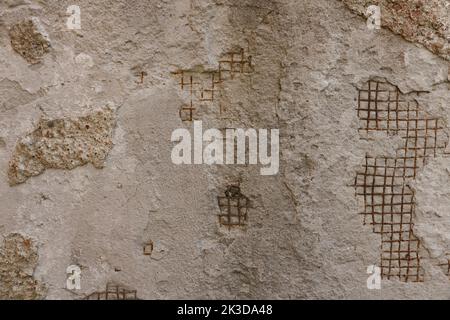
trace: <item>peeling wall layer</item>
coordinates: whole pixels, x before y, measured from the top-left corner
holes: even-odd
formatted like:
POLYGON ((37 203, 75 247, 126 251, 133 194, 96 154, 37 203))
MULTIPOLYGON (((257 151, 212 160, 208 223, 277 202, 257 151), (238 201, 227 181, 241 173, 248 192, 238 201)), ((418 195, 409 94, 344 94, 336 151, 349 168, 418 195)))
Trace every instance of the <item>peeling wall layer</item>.
POLYGON ((45 285, 33 277, 34 271, 38 262, 38 255, 36 245, 34 241, 17 233, 13 233, 6 236, 3 240, 3 245, 0 249, 0 298, 8 300, 18 300, 41 299, 45 298, 46 293, 46 289, 45 285))
POLYGON ((449 298, 448 264, 450 245, 447 234, 450 181, 446 162, 450 96, 448 78, 448 26, 446 1, 373 1, 382 7, 384 28, 369 31, 363 16, 367 2, 330 0, 209 0, 173 1, 79 0, 81 29, 68 29, 67 1, 0 1, 0 212, 0 234, 6 239, 0 253, 0 297, 7 299, 326 299, 449 298), (174 165, 171 159, 173 130, 184 128, 192 132, 193 120, 202 120, 203 130, 215 128, 223 132, 228 128, 280 129, 280 169, 277 175, 261 176, 259 165, 174 165), (376 176, 380 172, 366 172, 366 155, 386 160, 387 182, 374 191, 378 182, 355 183, 355 175, 376 176), (367 289, 367 266, 384 264, 382 290, 367 289), (67 267, 71 265, 80 266, 81 289, 66 289, 67 267), (391 208, 391 193, 403 194, 409 208, 391 208), (424 154, 413 166, 400 164, 401 158, 418 151, 424 154), (394 108, 402 99, 410 103, 408 110, 394 108), (427 139, 418 141, 425 127, 427 139), (410 132, 399 132, 409 123, 410 132), (395 229, 401 222, 402 234, 395 229))
POLYGON ((22 21, 12 26, 9 31, 9 35, 11 40, 11 45, 13 49, 30 63, 33 64, 39 63, 43 55, 49 51, 50 44, 48 36, 37 18, 33 17, 32 18, 22 21))
POLYGON ((368 138, 374 132, 384 132, 388 135, 399 135, 404 143, 397 148, 395 156, 374 155, 370 153, 366 154, 363 168, 357 172, 355 180, 355 194, 362 198, 363 205, 360 212, 364 217, 364 224, 372 226, 374 232, 381 235, 381 277, 386 279, 397 278, 402 281, 422 282, 424 273, 421 264, 420 241, 414 233, 414 226, 416 201, 414 191, 410 186, 422 169, 434 158, 444 153, 448 144, 447 129, 441 118, 431 116, 422 110, 414 95, 419 96, 418 92, 412 93, 408 96, 401 93, 398 88, 386 82, 369 80, 358 92, 358 106, 357 111, 360 122, 359 132, 368 138))
POLYGON ((368 1, 370 0, 342 0, 351 10, 363 16, 367 16, 367 10, 369 6, 374 5, 380 6, 381 12, 381 21, 383 26, 404 37, 406 40, 418 43, 423 45, 434 53, 450 61, 450 5, 448 1, 436 0, 427 1, 421 0, 402 0, 398 1, 380 0, 368 1))
POLYGON ((49 120, 43 119, 39 120, 37 127, 33 132, 20 139, 16 146, 9 165, 8 177, 10 185, 14 185, 25 182, 29 177, 38 175, 47 169, 65 169, 70 170, 74 168, 91 162, 97 168, 102 168, 107 155, 112 147, 112 135, 115 124, 114 112, 108 108, 87 116, 74 119, 59 119, 49 120))

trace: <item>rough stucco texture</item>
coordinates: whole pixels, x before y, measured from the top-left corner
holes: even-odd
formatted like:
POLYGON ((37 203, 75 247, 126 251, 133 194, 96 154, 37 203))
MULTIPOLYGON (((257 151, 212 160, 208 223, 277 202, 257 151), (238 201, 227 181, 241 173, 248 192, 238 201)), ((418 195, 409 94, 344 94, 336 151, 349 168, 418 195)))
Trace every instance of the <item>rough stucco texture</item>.
POLYGON ((81 15, 81 29, 67 29, 67 8, 75 3, 64 0, 0 0, 0 234, 3 238, 0 253, 0 299, 228 299, 361 298, 374 299, 449 298, 450 224, 450 168, 448 159, 449 87, 448 1, 254 0, 185 0, 175 1, 77 0, 81 15), (259 165, 174 165, 171 160, 171 133, 178 128, 192 129, 193 120, 203 120, 203 128, 276 128, 280 130, 280 169, 278 175, 262 176, 259 165), (365 14, 368 4, 380 5, 382 29, 368 30, 365 14), (383 277, 381 290, 367 289, 367 267, 380 265, 383 277), (66 289, 67 266, 78 265, 81 271, 81 289, 66 289), (237 204, 245 214, 232 225, 225 215, 228 204, 237 204))
POLYGON ((42 56, 49 51, 50 43, 46 34, 39 22, 37 18, 33 17, 33 18, 21 22, 14 25, 10 28, 9 34, 11 41, 11 45, 14 50, 26 59, 30 63, 34 64, 39 62, 42 56))
POLYGON ((431 1, 417 0, 402 0, 398 1, 382 0, 377 0, 373 1, 367 0, 342 0, 346 5, 354 11, 362 15, 367 15, 367 8, 371 5, 376 5, 380 7, 382 18, 381 17, 382 25, 399 34, 409 41, 416 42, 422 44, 430 50, 450 61, 450 3, 447 1, 435 0, 431 1))
POLYGON ((33 273, 38 261, 38 256, 36 247, 34 243, 31 239, 22 237, 24 236, 16 233, 7 235, 3 242, 3 246, 0 250, 0 299, 40 299, 45 297, 46 289, 44 285, 33 278, 33 273))

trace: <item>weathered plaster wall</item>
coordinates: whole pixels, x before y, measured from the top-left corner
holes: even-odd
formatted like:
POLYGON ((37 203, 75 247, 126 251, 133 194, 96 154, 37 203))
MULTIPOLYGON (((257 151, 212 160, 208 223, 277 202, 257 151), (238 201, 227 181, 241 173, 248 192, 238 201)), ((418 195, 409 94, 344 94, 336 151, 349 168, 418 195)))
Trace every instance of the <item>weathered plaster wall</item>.
POLYGON ((359 92, 370 80, 387 82, 417 103, 427 115, 441 119, 445 137, 449 114, 448 67, 448 12, 444 1, 428 1, 415 9, 420 13, 408 19, 412 9, 400 0, 398 9, 386 1, 378 1, 386 14, 382 30, 368 30, 365 19, 347 8, 363 14, 364 1, 311 0, 293 1, 246 0, 108 1, 9 0, 0 2, 0 230, 6 249, 0 252, 0 272, 7 260, 19 271, 13 280, 0 273, 0 297, 60 299, 105 298, 108 290, 124 289, 127 295, 145 299, 164 298, 447 298, 450 284, 444 263, 450 247, 447 235, 448 165, 445 149, 417 170, 416 177, 405 182, 415 193, 414 236, 422 242, 418 250, 423 276, 423 282, 400 281, 397 277, 383 280, 381 291, 366 289, 367 265, 380 264, 382 237, 362 222, 361 204, 355 195, 354 178, 363 165, 366 153, 391 157, 404 142, 399 134, 381 131, 362 138, 357 110, 359 92), (259 166, 172 165, 170 134, 177 128, 192 128, 191 114, 182 107, 194 105, 193 119, 203 120, 204 128, 280 128, 280 173, 275 176, 260 176, 259 166), (226 193, 249 201, 247 225, 227 228, 219 224, 219 201, 226 193), (81 290, 66 290, 66 268, 74 263, 82 267, 81 290), (74 3, 81 8, 81 30, 66 29, 66 8, 74 3), (181 84, 192 77, 203 84, 203 89, 193 94, 181 84), (234 52, 240 71, 224 71, 234 52), (212 99, 208 93, 217 76, 221 76, 212 99), (7 289, 12 282, 22 283, 16 294, 7 289), (12 244, 13 239, 25 239, 23 244, 12 244), (20 254, 27 245, 26 255, 20 254))
POLYGON ((342 0, 350 9, 359 14, 364 16, 368 15, 367 8, 372 5, 379 6, 383 17, 381 21, 383 26, 400 35, 409 41, 419 43, 423 45, 434 53, 448 60, 450 59, 450 3, 446 1, 403 0, 389 1, 391 0, 377 0, 373 1, 367 0, 342 0))

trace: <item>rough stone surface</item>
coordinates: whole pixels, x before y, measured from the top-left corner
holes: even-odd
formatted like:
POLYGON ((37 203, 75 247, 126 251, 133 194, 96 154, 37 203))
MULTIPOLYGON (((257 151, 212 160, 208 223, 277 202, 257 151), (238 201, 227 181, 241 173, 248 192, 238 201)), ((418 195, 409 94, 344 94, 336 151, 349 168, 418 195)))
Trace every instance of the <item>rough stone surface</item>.
POLYGON ((30 63, 35 64, 39 62, 45 53, 49 52, 50 44, 48 36, 37 18, 33 17, 31 19, 25 20, 14 25, 10 28, 9 33, 11 40, 11 44, 14 50, 18 53, 30 63))
MULTIPOLYGON (((10 1, 0 1, 0 142, 0 233, 4 236, 17 232, 29 235, 40 244, 34 277, 47 286, 46 299, 82 299, 98 292, 103 299, 107 282, 137 292, 140 299, 239 299, 360 298, 374 299, 449 298, 448 262, 450 247, 447 232, 450 182, 446 147, 417 171, 415 178, 402 180, 401 185, 415 193, 412 233, 421 244, 414 253, 419 259, 424 281, 414 282, 401 276, 383 277, 381 290, 367 289, 367 266, 381 264, 382 238, 361 214, 361 196, 355 196, 355 178, 368 154, 394 157, 406 137, 394 132, 374 132, 364 136, 358 111, 358 92, 370 82, 385 81, 431 118, 440 118, 444 138, 450 121, 448 69, 448 38, 447 1, 401 1, 372 1, 382 6, 382 30, 368 30, 362 1, 316 0, 203 0, 179 1, 77 0, 81 13, 81 30, 66 29, 68 1, 10 1), (261 176, 259 165, 174 165, 171 160, 171 133, 178 128, 192 129, 190 105, 195 109, 192 120, 203 120, 203 128, 278 128, 280 132, 280 172, 274 176, 261 176), (40 48, 29 63, 11 47, 10 29, 20 21, 26 21, 36 16, 48 32, 52 50, 42 56, 40 48), (224 197, 238 186, 228 197, 249 200, 245 226, 222 227, 218 197, 224 197), (65 289, 68 265, 81 266, 81 290, 65 289), (219 72, 230 69, 231 57, 236 70, 216 79, 219 72), (190 90, 191 75, 194 87, 190 90)), ((34 287, 23 286, 24 296, 37 298, 34 287)))
POLYGON ((341 0, 351 9, 361 15, 366 16, 367 12, 367 8, 371 5, 376 5, 380 7, 381 11, 381 24, 394 32, 403 36, 406 40, 419 43, 423 45, 430 50, 448 60, 450 60, 450 4, 448 1, 436 0, 402 0, 398 1, 384 0, 341 0))
POLYGON ((108 108, 90 115, 74 119, 61 119, 49 120, 43 119, 39 120, 37 127, 33 132, 20 139, 16 146, 11 160, 9 166, 8 176, 10 185, 14 185, 25 182, 29 177, 38 175, 47 169, 66 169, 70 170, 74 168, 91 162, 97 168, 102 168, 105 160, 112 146, 112 135, 115 124, 115 119, 114 112, 108 108))
POLYGON ((45 298, 46 290, 44 284, 34 278, 33 274, 38 261, 38 255, 36 245, 32 240, 17 233, 13 233, 6 236, 3 240, 3 245, 0 249, 0 299, 15 300, 24 299, 28 300, 33 299, 40 299, 45 298))

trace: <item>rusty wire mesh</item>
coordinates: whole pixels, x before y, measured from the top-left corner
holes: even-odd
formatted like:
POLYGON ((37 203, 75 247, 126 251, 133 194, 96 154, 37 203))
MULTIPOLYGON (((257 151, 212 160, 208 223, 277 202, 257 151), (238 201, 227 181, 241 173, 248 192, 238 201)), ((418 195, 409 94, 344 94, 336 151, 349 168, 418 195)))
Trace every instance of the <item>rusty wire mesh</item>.
POLYGON ((105 291, 95 292, 85 297, 85 300, 137 300, 137 290, 130 290, 123 287, 119 285, 113 284, 107 284, 105 291))
POLYGON ((380 131, 400 136, 403 140, 402 146, 397 149, 395 157, 375 156, 367 154, 361 170, 357 172, 355 179, 355 195, 362 198, 364 223, 372 225, 373 232, 381 235, 381 274, 383 278, 389 279, 394 277, 407 282, 423 282, 423 271, 421 267, 419 250, 420 242, 413 232, 413 221, 415 206, 414 191, 409 187, 408 183, 416 178, 418 170, 426 164, 427 160, 443 152, 447 144, 447 134, 443 131, 442 119, 430 116, 419 108, 419 104, 416 100, 402 94, 397 87, 386 82, 374 81, 368 81, 363 89, 359 90, 357 111, 360 122, 359 131, 368 135, 371 131, 380 131))
MULTIPOLYGON (((219 62, 218 70, 208 71, 179 70, 179 71, 172 73, 179 78, 179 89, 188 96, 188 102, 179 109, 179 114, 182 121, 190 121, 197 120, 197 113, 201 106, 209 107, 220 98, 222 88, 221 85, 225 79, 234 79, 237 74, 247 74, 253 72, 253 67, 250 55, 245 54, 244 49, 236 51, 230 51, 223 55, 219 62)), ((223 109, 221 105, 220 109, 221 113, 223 109)))

